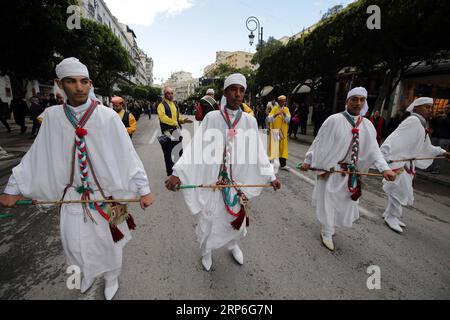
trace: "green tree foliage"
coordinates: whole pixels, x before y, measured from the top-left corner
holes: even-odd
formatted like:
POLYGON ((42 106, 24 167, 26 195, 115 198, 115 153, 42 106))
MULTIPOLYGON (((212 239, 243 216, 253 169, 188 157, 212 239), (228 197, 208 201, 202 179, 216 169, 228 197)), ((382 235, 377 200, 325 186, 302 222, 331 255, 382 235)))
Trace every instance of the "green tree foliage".
POLYGON ((16 0, 3 2, 0 14, 0 30, 2 30, 2 46, 0 50, 0 71, 10 76, 14 92, 21 96, 25 93, 24 80, 41 79, 55 79, 54 68, 59 59, 54 55, 64 43, 67 31, 66 22, 68 16, 66 12, 68 7, 78 1, 72 0, 16 0))
POLYGON ((125 76, 135 74, 136 69, 129 57, 128 53, 122 46, 118 37, 114 35, 110 29, 105 25, 85 19, 81 19, 81 29, 75 29, 68 32, 65 44, 61 51, 64 57, 74 56, 80 59, 88 68, 95 87, 99 89, 97 93, 111 97, 113 92, 113 86, 117 81, 125 76))
POLYGON ((263 58, 255 79, 259 86, 271 84, 289 90, 291 82, 312 82, 313 89, 327 81, 329 85, 334 81, 337 73, 344 67, 354 67, 361 72, 368 74, 380 73, 386 74, 374 109, 380 109, 383 102, 390 94, 404 74, 417 66, 416 62, 434 63, 443 57, 448 58, 450 47, 447 37, 450 32, 450 2, 443 0, 428 1, 424 0, 361 0, 351 4, 337 14, 327 15, 313 31, 298 40, 292 41, 286 46, 273 51, 270 55, 263 58), (367 26, 368 15, 367 8, 372 5, 378 5, 381 10, 381 29, 370 30, 367 26))

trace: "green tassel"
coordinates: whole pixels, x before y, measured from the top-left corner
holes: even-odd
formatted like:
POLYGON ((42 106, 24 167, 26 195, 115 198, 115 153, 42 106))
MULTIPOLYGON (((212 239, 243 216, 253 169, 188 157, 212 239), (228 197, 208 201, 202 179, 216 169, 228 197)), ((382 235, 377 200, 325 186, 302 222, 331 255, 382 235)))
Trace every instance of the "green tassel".
POLYGON ((12 217, 12 215, 10 214, 0 214, 0 219, 7 219, 12 217))

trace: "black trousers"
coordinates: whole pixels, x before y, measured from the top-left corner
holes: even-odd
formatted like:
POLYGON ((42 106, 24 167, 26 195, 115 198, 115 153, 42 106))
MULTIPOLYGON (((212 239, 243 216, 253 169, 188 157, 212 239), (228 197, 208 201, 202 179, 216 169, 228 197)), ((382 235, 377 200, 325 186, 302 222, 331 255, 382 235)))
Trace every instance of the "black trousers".
MULTIPOLYGON (((174 165, 174 161, 172 160, 172 156, 173 150, 176 146, 182 142, 182 140, 178 141, 169 141, 161 145, 163 151, 166 169, 167 176, 171 176, 172 174, 172 169, 174 165)), ((183 152, 182 147, 178 154, 174 154, 175 162, 182 156, 183 152)))
POLYGON ((280 169, 281 168, 285 167, 287 163, 287 159, 283 158, 279 158, 280 165, 280 169))
POLYGON ((2 123, 6 128, 8 132, 11 132, 11 129, 6 119, 0 119, 0 123, 1 121, 2 123))

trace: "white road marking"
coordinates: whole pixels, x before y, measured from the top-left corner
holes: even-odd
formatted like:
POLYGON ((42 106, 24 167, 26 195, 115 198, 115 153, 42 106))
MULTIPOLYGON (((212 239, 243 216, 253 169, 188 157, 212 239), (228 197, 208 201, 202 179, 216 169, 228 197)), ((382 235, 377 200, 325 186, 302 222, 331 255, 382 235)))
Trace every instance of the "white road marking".
MULTIPOLYGON (((309 184, 313 186, 315 185, 315 181, 312 179, 291 168, 287 168, 288 171, 301 179, 309 184)), ((359 206, 359 212, 364 215, 373 219, 378 219, 379 217, 361 206, 359 206)))

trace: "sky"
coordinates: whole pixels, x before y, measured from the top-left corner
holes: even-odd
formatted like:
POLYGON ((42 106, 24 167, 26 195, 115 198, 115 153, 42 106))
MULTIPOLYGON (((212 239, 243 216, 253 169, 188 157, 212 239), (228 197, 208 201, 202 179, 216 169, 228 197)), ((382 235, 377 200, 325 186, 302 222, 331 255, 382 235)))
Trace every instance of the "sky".
POLYGON ((299 32, 303 29, 317 22, 327 10, 335 5, 341 4, 345 6, 354 1, 350 0, 245 0, 110 0, 104 0, 110 10, 121 22, 129 25, 134 31, 137 37, 138 46, 154 59, 154 71, 155 83, 161 83, 168 79, 172 72, 181 71, 191 72, 194 78, 202 77, 203 68, 215 61, 215 51, 244 51, 255 53, 255 45, 250 46, 248 37, 249 33, 246 27, 246 19, 252 15, 258 18, 263 29, 264 40, 271 36, 279 39, 285 36, 291 36, 299 32))

